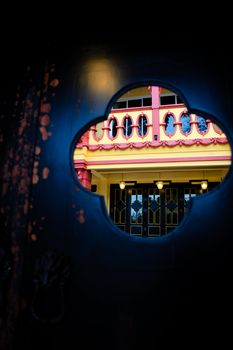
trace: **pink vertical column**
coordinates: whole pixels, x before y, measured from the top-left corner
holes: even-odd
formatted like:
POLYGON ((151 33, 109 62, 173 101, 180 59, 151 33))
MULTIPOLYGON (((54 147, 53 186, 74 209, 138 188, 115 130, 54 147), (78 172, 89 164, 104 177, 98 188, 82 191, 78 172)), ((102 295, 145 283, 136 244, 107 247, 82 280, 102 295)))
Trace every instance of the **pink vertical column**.
POLYGON ((90 131, 88 129, 81 137, 79 143, 83 144, 81 145, 84 146, 88 146, 89 144, 89 135, 90 131))
POLYGON ((84 187, 89 190, 91 190, 91 182, 92 176, 91 171, 84 168, 78 168, 80 169, 76 169, 77 176, 79 180, 84 187))
POLYGON ((109 120, 105 120, 102 127, 103 134, 103 138, 107 137, 108 139, 109 137, 109 133, 110 129, 109 124, 109 120))
POLYGON ((160 125, 159 116, 160 98, 160 88, 156 86, 151 86, 150 89, 152 100, 152 123, 153 137, 153 141, 159 141, 160 139, 160 125))

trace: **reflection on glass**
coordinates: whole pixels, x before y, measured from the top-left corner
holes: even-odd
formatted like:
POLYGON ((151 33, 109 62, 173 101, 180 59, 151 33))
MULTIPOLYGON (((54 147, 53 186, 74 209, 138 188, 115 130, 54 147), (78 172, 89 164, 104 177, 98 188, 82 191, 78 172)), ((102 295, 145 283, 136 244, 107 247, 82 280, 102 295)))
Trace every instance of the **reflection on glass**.
POLYGON ((185 188, 184 191, 184 216, 187 212, 187 209, 189 205, 191 199, 197 196, 196 190, 197 192, 196 188, 185 188))
POLYGON ((183 133, 190 133, 191 129, 190 120, 190 116, 187 114, 182 114, 181 119, 182 126, 181 126, 183 133))
POLYGON ((128 118, 125 118, 124 125, 124 136, 129 137, 131 135, 132 131, 132 119, 130 117, 126 117, 128 118))
POLYGON ((207 124, 206 119, 204 117, 198 116, 197 115, 198 126, 198 130, 201 132, 206 132, 208 127, 207 124))
POLYGON ((167 115, 165 119, 166 127, 165 125, 165 130, 166 134, 173 135, 175 131, 174 121, 174 117, 171 115, 167 115))
POLYGON ((140 136, 144 136, 146 134, 147 130, 147 120, 145 116, 140 116, 139 120, 138 131, 138 132, 140 136))
POLYGON ((160 196, 159 191, 156 187, 155 189, 151 189, 149 190, 148 199, 148 223, 151 225, 160 224, 160 196))
POLYGON ((135 210, 132 208, 132 204, 135 203, 136 199, 136 195, 132 194, 131 197, 131 221, 132 223, 136 223, 137 214, 135 210))
POLYGON ((142 223, 142 191, 140 190, 134 190, 132 191, 131 200, 131 222, 134 223, 138 223, 138 224, 142 223))
POLYGON ((167 188, 165 191, 165 214, 166 224, 171 224, 176 225, 178 222, 178 189, 176 188, 167 188))
POLYGON ((114 119, 113 118, 110 122, 109 126, 110 128, 109 132, 109 136, 112 138, 116 137, 117 133, 117 127, 116 129, 117 125, 117 121, 114 119))
POLYGON ((115 190, 114 201, 114 222, 117 224, 125 224, 126 218, 126 191, 124 190, 117 189, 115 190))

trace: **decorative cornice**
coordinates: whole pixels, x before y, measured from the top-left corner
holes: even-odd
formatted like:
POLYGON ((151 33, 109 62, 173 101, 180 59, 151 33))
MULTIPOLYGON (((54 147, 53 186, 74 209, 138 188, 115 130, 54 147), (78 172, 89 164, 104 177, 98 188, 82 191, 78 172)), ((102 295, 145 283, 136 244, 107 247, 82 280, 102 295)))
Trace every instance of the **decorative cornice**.
POLYGON ((84 146, 86 146, 89 150, 93 151, 100 150, 107 150, 118 149, 122 150, 130 148, 134 148, 138 149, 146 147, 150 147, 154 148, 161 147, 173 147, 178 145, 181 146, 201 145, 220 144, 227 144, 228 142, 227 138, 223 137, 225 138, 207 138, 203 139, 199 138, 195 139, 189 139, 169 140, 153 141, 137 142, 121 143, 101 144, 95 145, 91 145, 80 143, 76 145, 76 148, 80 149, 84 146))
MULTIPOLYGON (((129 159, 109 160, 89 161, 85 161, 85 165, 87 166, 100 165, 105 165, 132 164, 144 164, 159 163, 190 162, 211 161, 227 161, 231 160, 231 156, 204 156, 184 157, 180 156, 182 157, 171 157, 151 158, 133 159, 129 159)), ((78 169, 80 164, 78 160, 74 160, 74 165, 76 169, 78 169)))

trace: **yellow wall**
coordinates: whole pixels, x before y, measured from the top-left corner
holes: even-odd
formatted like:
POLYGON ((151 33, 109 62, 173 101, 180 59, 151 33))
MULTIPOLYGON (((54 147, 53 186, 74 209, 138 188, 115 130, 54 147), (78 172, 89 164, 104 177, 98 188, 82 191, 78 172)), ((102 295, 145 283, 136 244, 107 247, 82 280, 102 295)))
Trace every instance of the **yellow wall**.
MULTIPOLYGON (((221 144, 199 145, 195 144, 190 146, 159 147, 155 148, 150 147, 146 148, 146 147, 140 149, 132 148, 128 148, 124 150, 115 149, 109 150, 101 150, 91 151, 84 147, 81 150, 76 148, 74 155, 74 160, 84 159, 89 162, 97 161, 100 162, 113 161, 130 160, 130 161, 142 159, 143 160, 156 158, 156 160, 160 159, 179 158, 181 159, 185 157, 199 157, 222 156, 230 156, 231 152, 229 144, 221 144)), ((185 165, 195 167, 202 165, 203 161, 195 161, 194 163, 185 161, 173 162, 169 161, 165 163, 153 162, 155 163, 144 163, 140 164, 140 168, 159 168, 167 166, 180 168, 185 165)), ((123 167, 125 169, 138 167, 138 164, 125 163, 127 164, 109 164, 87 165, 87 169, 120 169, 123 167)), ((210 161, 208 165, 230 166, 230 160, 217 160, 215 161, 210 161)), ((208 166, 207 161, 204 161, 204 165, 208 166)))
MULTIPOLYGON (((119 98, 121 99, 133 97, 144 96, 151 96, 150 92, 148 88, 148 86, 143 86, 136 88, 128 91, 119 98)), ((164 94, 174 94, 174 92, 169 90, 165 88, 161 88, 161 93, 164 94)))
POLYGON ((150 92, 148 88, 148 86, 143 86, 141 87, 137 87, 139 88, 132 89, 128 91, 119 98, 121 99, 134 97, 143 96, 151 96, 150 92))

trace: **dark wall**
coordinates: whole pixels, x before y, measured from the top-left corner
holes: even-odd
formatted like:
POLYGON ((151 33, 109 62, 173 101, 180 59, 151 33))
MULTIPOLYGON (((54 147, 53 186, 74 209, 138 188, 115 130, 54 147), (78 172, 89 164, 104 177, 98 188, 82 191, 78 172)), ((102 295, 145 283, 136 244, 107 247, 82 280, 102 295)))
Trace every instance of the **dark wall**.
POLYGON ((72 42, 55 40, 44 43, 40 41, 42 49, 37 52, 34 45, 29 56, 24 55, 11 72, 9 63, 4 76, 2 107, 2 188, 1 205, 2 223, 1 238, 3 257, 1 322, 2 326, 2 347, 12 342, 15 349, 19 347, 39 349, 48 345, 58 348, 77 346, 84 342, 86 348, 126 349, 146 347, 152 342, 153 346, 179 345, 184 348, 205 343, 211 346, 218 342, 222 345, 230 341, 230 330, 227 316, 232 309, 231 264, 232 228, 231 230, 233 176, 231 168, 224 182, 211 192, 195 199, 186 220, 173 232, 165 237, 149 239, 131 237, 114 227, 107 216, 103 198, 82 189, 76 179, 72 163, 72 151, 77 137, 97 119, 107 116, 112 100, 128 88, 143 84, 159 84, 178 92, 184 99, 190 111, 209 116, 226 132, 228 139, 232 144, 233 121, 232 114, 231 57, 225 50, 214 46, 208 48, 201 43, 194 48, 190 42, 181 49, 176 45, 168 45, 162 40, 153 45, 150 40, 144 40, 143 45, 139 45, 138 37, 123 39, 106 35, 98 39, 94 36, 78 38, 72 42), (104 63, 104 72, 93 73, 92 61, 104 63), (99 80, 102 73, 108 76, 106 84, 99 86, 99 80))

